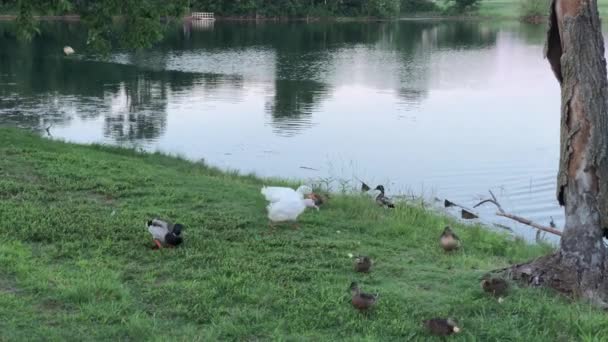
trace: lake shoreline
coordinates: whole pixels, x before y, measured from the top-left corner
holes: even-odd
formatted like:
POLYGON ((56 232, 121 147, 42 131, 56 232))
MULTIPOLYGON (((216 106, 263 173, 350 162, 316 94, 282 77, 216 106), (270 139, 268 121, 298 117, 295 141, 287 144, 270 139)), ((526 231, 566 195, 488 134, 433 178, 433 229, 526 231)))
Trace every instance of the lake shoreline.
POLYGON ((223 172, 208 166, 157 153, 143 153, 116 147, 67 143, 48 139, 20 130, 0 127, 0 197, 4 203, 0 210, 6 229, 0 231, 4 242, 0 247, 1 272, 7 304, 0 306, 0 317, 4 323, 1 335, 8 339, 117 339, 182 337, 188 340, 215 340, 256 338, 266 340, 289 339, 295 336, 310 336, 317 340, 357 339, 396 340, 407 336, 428 337, 419 321, 448 314, 463 323, 463 337, 476 337, 485 340, 531 338, 536 340, 575 339, 584 331, 601 331, 604 313, 584 304, 570 302, 546 291, 514 287, 502 305, 480 291, 479 278, 486 272, 550 253, 551 246, 535 245, 475 226, 466 226, 412 203, 398 204, 395 210, 384 210, 363 196, 335 195, 317 212, 309 211, 302 214, 298 231, 282 226, 269 235, 265 208, 266 202, 259 192, 263 185, 295 186, 295 183, 223 172), (143 222, 156 215, 185 223, 185 243, 176 249, 150 250, 151 239, 143 222), (366 319, 352 309, 346 288, 355 279, 368 291, 380 292, 381 299, 371 317, 366 319), (446 254, 438 245, 439 234, 448 223, 455 229, 464 244, 462 250, 446 254), (371 275, 354 274, 350 254, 367 254, 377 261, 371 275))

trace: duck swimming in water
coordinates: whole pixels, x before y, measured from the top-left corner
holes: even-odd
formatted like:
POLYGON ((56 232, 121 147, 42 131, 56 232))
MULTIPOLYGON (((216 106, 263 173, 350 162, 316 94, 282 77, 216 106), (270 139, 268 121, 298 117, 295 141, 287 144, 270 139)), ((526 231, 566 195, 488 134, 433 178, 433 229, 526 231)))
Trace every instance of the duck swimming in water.
POLYGON ((156 218, 147 222, 147 227, 153 238, 156 246, 153 248, 157 249, 161 249, 163 247, 176 247, 183 242, 183 238, 181 234, 184 227, 181 223, 173 224, 167 221, 156 218))

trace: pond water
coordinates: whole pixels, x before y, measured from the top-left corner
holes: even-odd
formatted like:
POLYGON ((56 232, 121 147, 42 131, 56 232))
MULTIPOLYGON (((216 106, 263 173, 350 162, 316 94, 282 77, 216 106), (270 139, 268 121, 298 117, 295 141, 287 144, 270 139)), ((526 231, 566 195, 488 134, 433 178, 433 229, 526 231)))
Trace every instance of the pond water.
MULTIPOLYGON (((30 43, 17 43, 12 32, 12 23, 0 23, 0 124, 31 128, 54 137, 76 142, 104 142, 175 153, 220 167, 267 176, 320 180, 361 178, 372 184, 384 183, 390 195, 404 193, 444 198, 470 206, 492 189, 507 210, 547 225, 552 216, 560 227, 564 218, 554 196, 559 147, 559 87, 542 55, 545 27, 511 22, 401 21, 378 23, 188 23, 174 27, 156 48, 136 53, 117 51, 105 59, 84 53, 86 38, 78 23, 45 23, 42 35, 30 43), (62 55, 63 45, 71 45, 79 54, 68 58, 62 55)), ((493 208, 480 209, 483 220, 496 222, 493 208)), ((506 222, 521 234, 532 239, 535 231, 506 222)))

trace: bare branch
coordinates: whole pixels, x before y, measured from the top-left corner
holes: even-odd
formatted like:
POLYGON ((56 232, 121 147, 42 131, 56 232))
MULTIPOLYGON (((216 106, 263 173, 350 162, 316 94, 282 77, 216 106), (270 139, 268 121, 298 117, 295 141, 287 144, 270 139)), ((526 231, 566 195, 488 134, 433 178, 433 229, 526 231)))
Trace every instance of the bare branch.
POLYGON ((560 236, 562 236, 562 232, 554 228, 543 226, 534 222, 530 220, 519 216, 501 212, 497 212, 496 215, 514 220, 518 222, 535 228, 546 232, 560 236))

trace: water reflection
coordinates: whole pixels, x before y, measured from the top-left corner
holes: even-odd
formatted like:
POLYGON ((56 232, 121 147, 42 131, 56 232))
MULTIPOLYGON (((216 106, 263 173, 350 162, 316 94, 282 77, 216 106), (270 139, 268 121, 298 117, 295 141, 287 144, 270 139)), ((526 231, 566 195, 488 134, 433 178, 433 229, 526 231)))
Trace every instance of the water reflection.
POLYGON ((3 79, 0 89, 2 121, 24 125, 40 130, 51 125, 67 124, 75 117, 92 119, 104 116, 103 136, 117 142, 145 143, 156 140, 166 130, 167 108, 171 92, 178 92, 180 97, 189 96, 215 97, 214 89, 231 87, 233 91, 231 101, 239 101, 237 93, 249 84, 272 82, 273 93, 268 95, 264 107, 274 132, 281 136, 292 136, 314 125, 313 115, 337 86, 364 84, 387 90, 395 89, 406 108, 414 108, 426 97, 430 72, 429 55, 436 49, 477 48, 495 44, 497 29, 466 22, 443 23, 439 22, 362 24, 358 23, 336 24, 323 23, 311 25, 296 23, 283 24, 251 23, 208 25, 203 30, 192 22, 185 22, 181 28, 170 31, 166 40, 153 50, 134 53, 116 53, 111 58, 112 63, 91 60, 93 56, 83 59, 63 58, 60 47, 68 43, 81 52, 86 51, 85 35, 76 23, 45 23, 42 34, 30 44, 19 43, 15 38, 11 22, 0 25, 0 43, 3 48, 0 57, 3 79))

